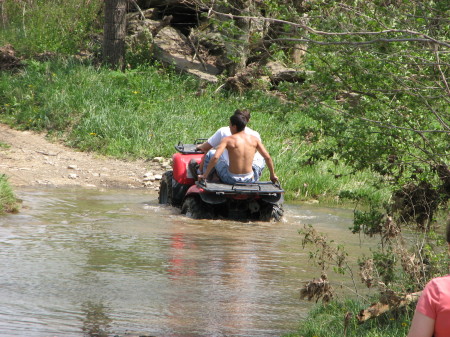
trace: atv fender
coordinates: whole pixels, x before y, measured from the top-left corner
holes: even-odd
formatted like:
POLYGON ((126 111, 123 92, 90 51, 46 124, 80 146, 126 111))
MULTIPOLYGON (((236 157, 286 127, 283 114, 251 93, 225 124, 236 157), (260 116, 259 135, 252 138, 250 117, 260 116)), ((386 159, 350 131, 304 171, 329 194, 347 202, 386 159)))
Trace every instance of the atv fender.
POLYGON ((262 200, 268 203, 273 204, 283 204, 284 202, 284 196, 282 193, 278 193, 280 194, 262 195, 261 198, 262 200))
POLYGON ((194 158, 198 163, 201 161, 203 154, 186 154, 176 153, 172 156, 173 168, 173 179, 178 183, 184 185, 194 185, 195 181, 193 177, 188 169, 189 162, 194 158))
POLYGON ((221 204, 226 202, 226 197, 222 194, 213 193, 207 192, 202 188, 201 188, 196 185, 192 185, 188 190, 186 193, 186 197, 193 194, 198 195, 199 195, 203 202, 207 204, 221 204))

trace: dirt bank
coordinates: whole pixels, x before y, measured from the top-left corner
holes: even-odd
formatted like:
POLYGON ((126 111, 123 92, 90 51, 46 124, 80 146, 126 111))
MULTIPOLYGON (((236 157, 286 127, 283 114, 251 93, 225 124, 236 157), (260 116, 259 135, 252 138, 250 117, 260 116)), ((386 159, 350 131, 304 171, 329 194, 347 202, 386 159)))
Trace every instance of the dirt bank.
POLYGON ((9 177, 9 181, 12 186, 30 186, 45 185, 57 187, 70 186, 79 186, 89 188, 105 187, 110 188, 144 188, 158 191, 160 176, 170 167, 167 159, 157 158, 151 160, 125 161, 102 157, 91 153, 78 152, 61 144, 49 142, 44 135, 28 131, 19 131, 12 129, 6 125, 0 123, 0 174, 5 174, 9 177))

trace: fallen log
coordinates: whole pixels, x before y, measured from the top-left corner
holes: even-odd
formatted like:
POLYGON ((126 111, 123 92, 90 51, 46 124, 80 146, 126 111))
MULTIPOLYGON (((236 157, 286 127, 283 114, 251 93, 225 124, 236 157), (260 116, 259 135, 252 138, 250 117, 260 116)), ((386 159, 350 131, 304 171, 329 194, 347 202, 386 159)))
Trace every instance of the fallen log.
POLYGON ((361 310, 357 316, 357 320, 362 323, 368 320, 379 316, 389 311, 398 309, 418 300, 423 291, 413 293, 407 294, 403 296, 399 296, 391 293, 386 296, 382 296, 381 301, 373 304, 368 308, 361 310))

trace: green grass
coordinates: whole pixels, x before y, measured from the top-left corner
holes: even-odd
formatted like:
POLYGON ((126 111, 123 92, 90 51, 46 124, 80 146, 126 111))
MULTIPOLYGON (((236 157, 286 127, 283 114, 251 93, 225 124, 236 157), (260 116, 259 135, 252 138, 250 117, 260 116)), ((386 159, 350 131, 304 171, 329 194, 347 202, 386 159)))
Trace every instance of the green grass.
POLYGON ((295 333, 285 335, 285 337, 329 337, 344 336, 344 318, 349 312, 353 315, 347 326, 346 337, 404 337, 408 332, 413 313, 414 307, 408 308, 397 313, 387 313, 376 318, 367 321, 362 324, 358 324, 358 322, 355 318, 361 309, 366 309, 368 305, 352 300, 347 300, 343 302, 333 301, 327 305, 318 305, 310 311, 307 318, 299 324, 299 330, 295 333))
MULTIPOLYGON (((64 139, 67 145, 86 151, 93 151, 120 158, 150 158, 158 156, 170 157, 174 151, 174 145, 180 142, 189 143, 198 138, 207 138, 220 127, 228 124, 229 116, 238 108, 249 108, 252 112, 252 119, 249 126, 260 132, 264 143, 274 159, 276 171, 287 193, 287 199, 304 199, 319 198, 337 201, 340 191, 355 190, 380 198, 385 198, 387 194, 372 188, 376 180, 372 174, 365 172, 351 173, 349 168, 334 158, 324 161, 310 162, 311 153, 326 148, 333 138, 322 136, 321 126, 304 111, 295 105, 283 103, 264 92, 254 91, 243 96, 235 95, 221 91, 216 92, 216 86, 212 85, 199 89, 200 85, 195 78, 180 75, 156 65, 142 67, 123 73, 83 64, 74 59, 66 58, 58 60, 43 62, 28 60, 25 69, 15 74, 4 72, 0 73, 0 120, 21 129, 48 130, 50 134, 64 139), (307 139, 306 134, 314 139, 307 139)), ((268 173, 266 169, 262 179, 268 179, 268 173)))
POLYGON ((62 2, 58 0, 48 0, 26 1, 4 0, 1 9, 0 46, 11 43, 20 55, 29 55, 46 52, 54 52, 70 54, 75 54, 81 49, 87 48, 90 40, 88 36, 101 26, 97 16, 103 5, 103 1, 74 0, 62 2))
MULTIPOLYGON (((7 212, 17 212, 17 201, 15 197, 12 189, 8 182, 7 176, 0 174, 0 214, 3 214, 7 212)), ((0 149, 7 149, 11 146, 0 141, 0 149)))
POLYGON ((10 185, 9 186, 8 180, 6 176, 2 174, 0 174, 0 214, 3 214, 7 212, 16 212, 18 209, 18 204, 10 185))
POLYGON ((10 145, 2 142, 0 142, 0 149, 6 149, 10 148, 10 145))

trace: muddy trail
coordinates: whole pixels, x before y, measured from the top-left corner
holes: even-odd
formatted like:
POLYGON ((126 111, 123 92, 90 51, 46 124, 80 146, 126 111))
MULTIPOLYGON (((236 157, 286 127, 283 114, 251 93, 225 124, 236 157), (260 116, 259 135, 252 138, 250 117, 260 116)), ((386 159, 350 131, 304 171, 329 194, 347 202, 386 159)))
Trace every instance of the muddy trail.
POLYGON ((90 188, 143 188, 157 191, 159 187, 159 180, 163 172, 170 169, 169 159, 155 158, 146 160, 126 161, 105 157, 92 153, 80 152, 58 143, 49 141, 44 133, 37 133, 29 131, 21 131, 15 130, 4 124, 0 124, 0 174, 6 174, 11 185, 20 187, 45 185, 53 187, 76 186, 90 188))

